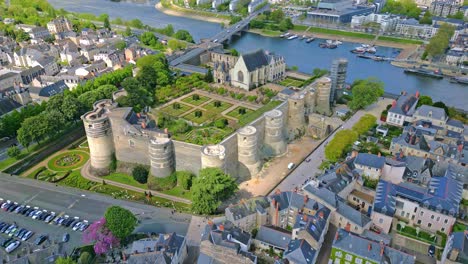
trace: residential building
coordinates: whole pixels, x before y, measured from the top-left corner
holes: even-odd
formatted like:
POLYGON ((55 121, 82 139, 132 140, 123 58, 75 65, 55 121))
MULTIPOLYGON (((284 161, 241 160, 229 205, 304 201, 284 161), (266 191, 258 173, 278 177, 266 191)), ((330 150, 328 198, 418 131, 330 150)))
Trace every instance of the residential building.
POLYGON ((330 258, 334 263, 338 263, 387 264, 401 264, 399 263, 411 264, 415 264, 415 256, 406 253, 395 249, 387 245, 383 242, 365 238, 343 229, 339 229, 336 234, 333 243, 330 258))
POLYGON ((315 263, 318 255, 318 251, 313 248, 305 239, 297 239, 292 241, 288 244, 288 248, 284 254, 282 259, 286 259, 290 264, 311 264, 315 263))
POLYGON ((442 257, 441 263, 468 263, 468 230, 463 231, 453 232, 450 236, 448 240, 444 251, 442 257))
POLYGON ((354 164, 357 170, 359 170, 360 175, 367 177, 374 180, 379 179, 382 174, 382 171, 384 167, 385 163, 385 157, 382 157, 379 153, 379 155, 370 154, 366 153, 359 153, 355 159, 354 164))
POLYGON ((66 84, 64 80, 61 80, 49 85, 48 85, 44 87, 30 87, 28 88, 31 98, 34 99, 44 101, 48 100, 50 97, 54 95, 63 93, 65 90, 69 90, 69 88, 66 84))
POLYGON ((271 248, 278 253, 286 251, 288 248, 288 246, 292 239, 292 235, 291 231, 278 227, 270 225, 262 225, 259 229, 256 237, 254 243, 257 248, 268 250, 271 248))
POLYGON ((202 234, 200 249, 200 254, 197 262, 198 264, 213 263, 220 263, 227 264, 240 263, 253 264, 257 263, 257 257, 248 251, 251 243, 251 235, 234 226, 233 223, 225 222, 222 224, 215 225, 217 224, 210 223, 206 225, 205 230, 202 234))
POLYGON ((249 232, 256 228, 261 226, 270 224, 269 209, 270 203, 266 197, 260 197, 247 200, 242 200, 237 204, 228 206, 225 210, 226 219, 241 229, 249 232))
POLYGON ((402 127, 407 123, 412 121, 412 116, 416 108, 419 97, 419 91, 415 95, 411 95, 405 92, 397 99, 393 101, 391 107, 388 111, 388 115, 386 121, 390 125, 402 127))
POLYGON ((444 109, 436 107, 426 105, 422 105, 414 112, 413 117, 413 121, 425 121, 431 123, 432 126, 436 126, 441 128, 442 129, 443 129, 448 119, 448 117, 444 109))
POLYGON ((388 233, 391 229, 393 217, 399 218, 412 225, 417 225, 422 229, 427 230, 433 233, 439 232, 449 233, 454 223, 459 212, 459 208, 463 192, 463 183, 446 174, 443 176, 436 176, 432 177, 427 187, 423 187, 412 183, 404 182, 399 184, 395 184, 382 180, 380 180, 377 186, 373 210, 371 217, 374 224, 380 228, 383 232, 388 233))
POLYGON ((187 252, 186 237, 174 233, 168 234, 161 234, 156 238, 149 238, 138 240, 133 242, 131 248, 131 252, 126 263, 131 264, 156 263, 161 264, 182 264, 187 256, 187 252))
POLYGON ((395 30, 397 24, 400 19, 399 17, 394 15, 388 14, 382 14, 372 13, 368 15, 363 15, 353 16, 350 24, 351 28, 359 28, 363 27, 367 24, 371 23, 375 23, 380 24, 380 31, 385 32, 390 32, 395 30))
POLYGON ((234 66, 230 71, 231 85, 247 90, 247 91, 265 84, 271 82, 279 80, 285 77, 286 66, 284 58, 281 56, 270 54, 261 49, 256 51, 247 53, 241 55, 234 66))
POLYGON ((59 66, 56 62, 54 57, 48 56, 44 56, 32 61, 31 67, 38 66, 44 68, 46 75, 54 75, 58 73, 59 71, 59 66))
POLYGON ((19 72, 9 71, 5 70, 1 70, 3 71, 0 71, 0 93, 6 90, 7 89, 17 86, 18 86, 23 83, 22 82, 21 76, 19 72))
POLYGON ((461 5, 457 3, 454 1, 435 1, 430 4, 429 12, 430 11, 433 16, 442 17, 446 17, 450 15, 454 15, 458 12, 462 10, 461 5))
POLYGON ((44 39, 51 36, 50 33, 47 28, 34 26, 22 24, 18 24, 17 26, 16 24, 16 28, 22 30, 29 35, 31 39, 44 39))
POLYGON ((37 66, 21 71, 20 76, 21 74, 22 83, 24 84, 28 84, 32 82, 33 80, 39 76, 44 75, 46 74, 45 69, 40 66, 37 66))
POLYGON ((82 55, 81 54, 78 49, 77 45, 70 41, 67 41, 63 46, 60 52, 60 58, 61 62, 70 62, 82 55))
POLYGON ((368 193, 358 190, 355 189, 348 195, 347 200, 349 204, 355 206, 355 208, 365 214, 370 214, 374 201, 374 196, 368 193))
POLYGON ((468 57, 468 52, 466 52, 461 48, 451 48, 446 54, 446 60, 447 64, 452 65, 459 65, 466 61, 468 57))
POLYGON ((431 25, 421 24, 419 24, 419 21, 415 19, 411 18, 412 19, 400 20, 396 25, 396 27, 395 32, 400 35, 403 36, 410 38, 417 38, 426 40, 432 38, 437 32, 438 28, 431 25))
POLYGON ((61 17, 56 19, 55 19, 47 23, 47 28, 51 34, 55 34, 65 32, 73 31, 73 28, 71 23, 67 18, 61 17))

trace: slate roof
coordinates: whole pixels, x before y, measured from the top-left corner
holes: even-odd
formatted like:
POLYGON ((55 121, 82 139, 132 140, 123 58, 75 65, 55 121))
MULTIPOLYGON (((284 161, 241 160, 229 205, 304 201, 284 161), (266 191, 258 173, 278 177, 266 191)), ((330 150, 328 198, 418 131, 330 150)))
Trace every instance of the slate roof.
POLYGON ((430 151, 430 147, 425 138, 422 134, 417 132, 415 133, 410 133, 406 132, 399 136, 392 139, 392 143, 400 144, 401 145, 408 146, 414 149, 419 149, 427 152, 430 151))
MULTIPOLYGON (((7 72, 7 73, 0 75, 0 81, 13 77, 19 74, 15 72, 7 72)), ((3 86, 2 88, 4 88, 3 86)))
POLYGON ((290 231, 275 226, 269 225, 264 225, 259 228, 257 235, 255 239, 259 241, 273 246, 281 249, 286 250, 288 247, 289 242, 291 241, 292 235, 290 231))
POLYGON ((356 164, 357 164, 368 167, 381 169, 384 166, 385 162, 385 157, 379 156, 373 154, 363 153, 359 153, 356 158, 354 162, 356 164))
POLYGON ((462 122, 458 120, 453 119, 449 119, 446 123, 448 125, 460 128, 462 128, 463 130, 464 126, 463 122, 462 122))
POLYGON ((133 242, 131 250, 132 254, 136 252, 138 253, 136 255, 143 253, 147 254, 151 253, 155 254, 159 252, 170 253, 176 256, 180 251, 186 237, 172 233, 169 234, 159 234, 158 239, 151 239, 151 238, 139 240, 133 242))
POLYGON ((272 201, 275 200, 275 202, 279 203, 279 211, 288 210, 286 209, 294 208, 299 210, 303 208, 311 209, 312 210, 316 210, 324 206, 313 199, 307 198, 303 195, 290 191, 286 192, 282 192, 278 194, 271 195, 268 200, 272 201))
POLYGON ((69 89, 70 88, 66 85, 64 80, 60 80, 60 81, 54 83, 43 88, 39 91, 38 95, 42 97, 49 97, 54 95, 57 94, 63 93, 64 91, 69 89))
POLYGON ((457 180, 450 177, 432 177, 427 188, 410 183, 403 182, 397 185, 383 180, 380 180, 377 186, 373 209, 377 212, 390 216, 394 215, 396 208, 396 196, 401 197, 420 204, 420 205, 435 211, 436 210, 448 215, 456 216, 459 211, 459 205, 462 198, 463 184, 457 180))
POLYGON ((436 107, 426 105, 422 105, 416 110, 415 115, 417 115, 429 118, 440 120, 446 120, 447 116, 444 109, 436 107), (432 116, 430 118, 430 114, 431 112, 432 116))
POLYGON ((295 239, 297 240, 293 240, 289 243, 287 251, 285 251, 284 256, 284 258, 288 259, 290 262, 295 263, 308 264, 312 264, 317 253, 317 251, 311 247, 311 245, 304 239, 295 239))
POLYGON ((456 249, 457 251, 458 249, 459 253, 457 260, 458 261, 462 263, 467 263, 468 261, 468 231, 465 230, 464 232, 454 232, 453 235, 453 239, 452 250, 456 249))
POLYGON ((21 104, 9 98, 1 98, 0 101, 0 116, 10 112, 22 106, 21 104))
POLYGON ((236 205, 232 205, 226 208, 225 210, 226 212, 230 211, 233 216, 234 220, 242 219, 243 218, 249 215, 253 214, 257 212, 262 213, 266 213, 266 210, 269 206, 269 202, 267 198, 265 197, 257 197, 259 198, 254 198, 247 200, 242 201, 236 205))
MULTIPOLYGON (((413 106, 417 103, 418 99, 415 95, 405 94, 404 94, 400 96, 396 102, 395 106, 392 106, 389 110, 389 112, 391 112, 403 115, 409 115, 408 110, 411 110, 413 106)), ((418 23, 417 20, 416 23, 418 23)))
POLYGON ((427 181, 433 176, 432 169, 434 165, 434 161, 428 158, 424 158, 415 156, 409 156, 405 157, 406 167, 403 175, 403 179, 417 184, 421 183, 425 183, 427 181))
POLYGON ((251 234, 246 232, 235 226, 229 221, 225 221, 224 223, 217 225, 213 224, 209 229, 209 236, 210 240, 213 244, 220 245, 225 247, 239 250, 240 246, 237 242, 231 240, 231 238, 236 240, 245 245, 248 245, 251 238, 251 234))
MULTIPOLYGON (((353 233, 346 231, 342 229, 339 229, 335 238, 333 242, 333 248, 339 249, 345 252, 350 253, 364 259, 379 263, 398 264, 402 263, 409 264, 415 263, 415 259, 414 256, 408 254, 385 245, 359 236, 353 233), (384 249, 383 255, 380 254, 382 246, 384 249)), ((341 257, 344 259, 344 256, 341 257)))
POLYGON ((241 56, 243 59, 248 71, 250 72, 262 67, 267 66, 268 64, 268 58, 263 49, 260 49, 255 51, 247 53, 241 54, 241 56))
POLYGON ((324 208, 319 209, 314 216, 309 215, 305 214, 298 214, 296 217, 296 221, 293 230, 296 229, 304 230, 307 232, 318 242, 322 236, 327 224, 331 211, 326 207, 322 207, 324 208))

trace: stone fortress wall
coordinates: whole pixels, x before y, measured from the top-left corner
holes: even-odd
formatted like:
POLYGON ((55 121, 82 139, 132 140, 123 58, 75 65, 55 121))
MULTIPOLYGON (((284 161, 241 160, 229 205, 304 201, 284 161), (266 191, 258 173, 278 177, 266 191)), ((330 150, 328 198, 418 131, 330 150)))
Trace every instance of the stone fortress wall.
POLYGON ((219 167, 240 181, 247 180, 256 175, 261 169, 265 159, 286 154, 288 141, 308 133, 309 127, 307 120, 314 120, 309 116, 314 115, 313 110, 316 104, 315 93, 313 89, 307 88, 295 94, 272 110, 265 113, 253 122, 227 137, 220 144, 201 146, 171 139, 167 131, 147 128, 147 120, 141 118, 129 108, 118 107, 109 99, 102 100, 95 103, 94 110, 82 116, 85 126, 90 149, 91 168, 95 174, 104 175, 114 156, 119 161, 134 164, 143 164, 149 166, 151 174, 156 177, 166 177, 175 171, 186 170, 197 174, 201 168, 212 167, 219 167))

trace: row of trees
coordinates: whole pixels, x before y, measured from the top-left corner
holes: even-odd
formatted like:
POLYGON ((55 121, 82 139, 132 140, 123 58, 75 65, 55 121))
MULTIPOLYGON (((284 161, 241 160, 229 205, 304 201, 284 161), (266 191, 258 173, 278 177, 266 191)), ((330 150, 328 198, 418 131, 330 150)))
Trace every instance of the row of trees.
POLYGON ((354 81, 351 87, 352 96, 351 99, 348 103, 348 107, 353 110, 363 109, 368 106, 377 101, 379 97, 383 96, 384 92, 384 83, 375 78, 369 78, 367 79, 361 79, 354 81))
POLYGON ((359 137, 361 135, 367 132, 371 128, 375 125, 376 121, 376 117, 370 114, 366 114, 350 129, 344 129, 337 132, 333 138, 327 145, 325 148, 325 156, 328 160, 332 162, 336 162, 340 160, 347 153, 351 150, 352 145, 359 137))
POLYGON ((289 17, 286 17, 284 13, 281 9, 278 9, 273 11, 267 11, 259 15, 254 19, 250 23, 250 27, 255 28, 273 30, 285 31, 294 28, 294 25, 289 17))
POLYGON ((440 27, 435 36, 431 38, 431 39, 428 45, 426 46, 425 53, 433 57, 444 54, 447 48, 448 48, 449 42, 455 31, 455 27, 454 26, 447 23, 443 23, 440 27))
POLYGON ((394 14, 402 15, 417 19, 418 19, 421 12, 421 10, 413 0, 388 0, 382 10, 382 13, 386 13, 386 12, 394 14))

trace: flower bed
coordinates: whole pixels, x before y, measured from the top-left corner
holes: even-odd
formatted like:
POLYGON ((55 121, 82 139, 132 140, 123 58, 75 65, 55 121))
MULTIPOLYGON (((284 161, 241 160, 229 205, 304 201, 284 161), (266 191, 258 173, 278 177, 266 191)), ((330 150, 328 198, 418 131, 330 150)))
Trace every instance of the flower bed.
POLYGON ((87 161, 89 158, 89 154, 85 152, 81 151, 66 151, 68 152, 61 153, 49 160, 48 165, 47 165, 49 169, 56 171, 67 171, 79 168, 83 166, 87 161))

